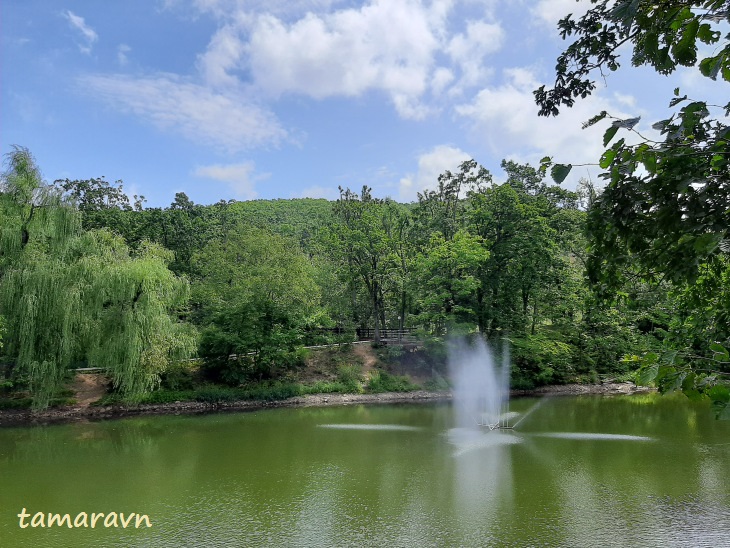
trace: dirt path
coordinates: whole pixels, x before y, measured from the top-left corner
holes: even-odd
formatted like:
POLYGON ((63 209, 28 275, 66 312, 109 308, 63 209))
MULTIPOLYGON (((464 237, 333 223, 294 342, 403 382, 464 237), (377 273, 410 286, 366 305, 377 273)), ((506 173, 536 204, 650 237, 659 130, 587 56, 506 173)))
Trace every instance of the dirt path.
POLYGON ((108 379, 104 375, 84 373, 77 373, 74 381, 70 388, 74 391, 76 403, 76 407, 87 408, 93 403, 97 401, 106 394, 107 390, 108 379))
POLYGON ((363 378, 368 379, 370 374, 378 360, 373 349, 370 344, 359 344, 357 345, 353 345, 353 353, 357 356, 361 358, 363 362, 362 373, 363 378))

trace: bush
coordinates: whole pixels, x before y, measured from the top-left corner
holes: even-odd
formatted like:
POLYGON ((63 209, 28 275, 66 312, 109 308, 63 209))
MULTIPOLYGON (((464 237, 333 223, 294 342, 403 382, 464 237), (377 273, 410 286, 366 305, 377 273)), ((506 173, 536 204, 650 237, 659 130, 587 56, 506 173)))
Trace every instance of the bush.
POLYGON ((394 392, 406 392, 420 389, 420 387, 414 384, 405 376, 392 375, 384 371, 380 371, 376 370, 371 373, 367 388, 368 391, 373 393, 394 392))
POLYGON ((573 348, 564 342, 553 340, 542 334, 513 338, 512 355, 514 364, 511 377, 511 387, 518 389, 529 389, 542 385, 563 383, 574 376, 573 363, 573 348))
POLYGON ((193 400, 194 395, 194 391, 190 390, 167 390, 163 389, 152 392, 144 397, 141 403, 152 404, 163 404, 193 400))
POLYGON ((439 376, 430 379, 426 382, 424 388, 431 391, 443 391, 450 390, 452 387, 448 380, 443 377, 439 376))
POLYGON ((310 394, 335 393, 349 393, 358 392, 358 389, 353 390, 352 386, 350 386, 338 381, 333 382, 319 381, 310 386, 303 387, 303 393, 310 394))
POLYGON ((170 366, 161 376, 161 380, 160 387, 164 389, 175 391, 192 390, 199 379, 199 369, 190 362, 179 362, 170 366))
POLYGON ((20 398, 0 398, 0 410, 15 409, 26 409, 31 407, 32 403, 32 398, 24 397, 20 398))
POLYGON ((337 380, 345 386, 350 392, 358 392, 362 391, 362 378, 361 369, 359 366, 346 364, 342 364, 337 367, 337 380))

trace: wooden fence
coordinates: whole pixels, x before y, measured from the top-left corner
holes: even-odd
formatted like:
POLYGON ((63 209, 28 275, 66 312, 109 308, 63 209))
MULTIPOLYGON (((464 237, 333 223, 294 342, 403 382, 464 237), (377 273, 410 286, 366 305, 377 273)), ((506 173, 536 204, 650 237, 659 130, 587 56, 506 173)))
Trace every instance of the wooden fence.
MULTIPOLYGON (((418 344, 420 342, 416 336, 415 329, 408 329, 386 329, 380 330, 380 340, 381 344, 408 345, 418 344)), ((364 329, 358 329, 357 333, 359 340, 374 340, 375 336, 375 330, 371 328, 364 329)))

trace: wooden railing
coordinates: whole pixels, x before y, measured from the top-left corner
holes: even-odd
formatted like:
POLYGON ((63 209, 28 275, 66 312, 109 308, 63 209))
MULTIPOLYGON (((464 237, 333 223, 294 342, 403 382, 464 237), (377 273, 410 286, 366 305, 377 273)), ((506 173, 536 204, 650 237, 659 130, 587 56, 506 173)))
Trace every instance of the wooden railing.
MULTIPOLYGON (((417 344, 419 341, 415 333, 415 329, 405 328, 407 329, 384 329, 380 330, 380 342, 384 344, 417 344)), ((359 340, 375 340, 375 330, 371 328, 366 328, 364 329, 358 329, 357 333, 359 340)))

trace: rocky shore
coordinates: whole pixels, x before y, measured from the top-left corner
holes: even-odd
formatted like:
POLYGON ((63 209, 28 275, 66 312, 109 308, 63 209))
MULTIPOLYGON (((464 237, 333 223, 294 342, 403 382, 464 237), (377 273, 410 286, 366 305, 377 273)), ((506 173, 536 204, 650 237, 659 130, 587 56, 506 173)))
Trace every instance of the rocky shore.
MULTIPOLYGON (((70 406, 53 408, 38 412, 27 410, 0 410, 0 426, 21 426, 104 420, 140 415, 195 414, 229 411, 244 411, 274 408, 348 405, 359 404, 422 403, 451 400, 450 391, 430 391, 420 390, 411 392, 382 393, 372 394, 319 394, 296 397, 275 401, 242 401, 215 403, 191 402, 178 402, 162 404, 147 404, 131 406, 116 405, 112 406, 70 406)), ((511 397, 577 395, 606 395, 629 394, 650 391, 645 387, 638 387, 631 383, 607 383, 590 385, 575 384, 547 386, 532 390, 512 390, 511 397)))

